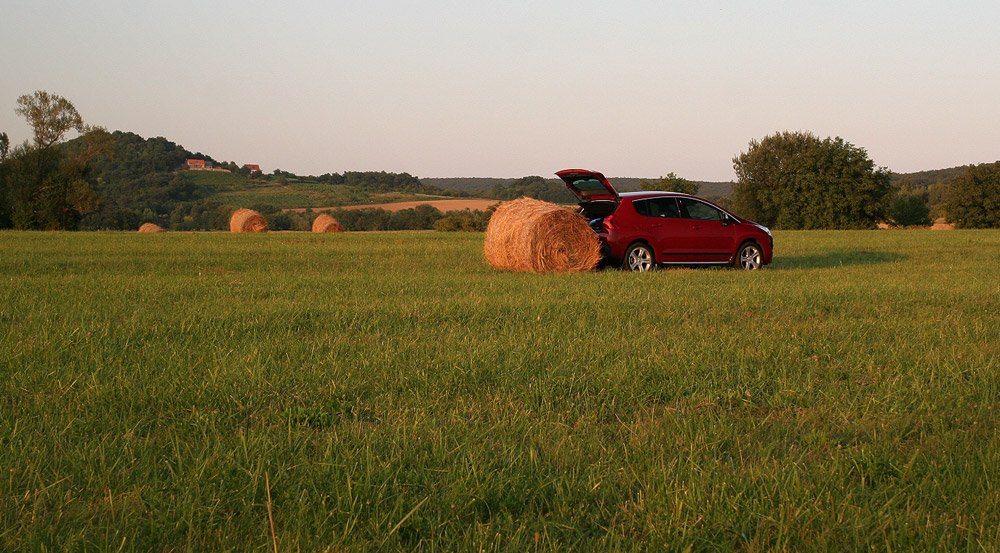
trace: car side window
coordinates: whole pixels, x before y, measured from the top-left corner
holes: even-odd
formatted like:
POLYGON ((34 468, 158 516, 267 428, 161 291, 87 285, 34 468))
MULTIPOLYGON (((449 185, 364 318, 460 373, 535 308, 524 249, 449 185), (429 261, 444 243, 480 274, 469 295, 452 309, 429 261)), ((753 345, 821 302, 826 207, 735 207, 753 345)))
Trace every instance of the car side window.
POLYGON ((652 198, 632 202, 636 210, 640 215, 649 217, 672 218, 679 218, 680 214, 678 206, 674 198, 652 198))
POLYGON ((633 206, 635 210, 639 215, 646 216, 650 216, 649 204, 649 200, 641 200, 639 201, 634 201, 633 206))
POLYGON ((700 220, 720 220, 722 216, 721 212, 717 209, 702 202, 687 198, 679 199, 685 208, 686 218, 700 220))

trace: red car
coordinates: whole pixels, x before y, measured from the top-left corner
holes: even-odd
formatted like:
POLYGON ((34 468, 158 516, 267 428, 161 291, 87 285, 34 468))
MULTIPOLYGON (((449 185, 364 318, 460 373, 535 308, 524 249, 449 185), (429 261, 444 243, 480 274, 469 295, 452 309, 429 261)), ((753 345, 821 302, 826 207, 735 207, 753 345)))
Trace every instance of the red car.
POLYGON ((683 193, 651 191, 618 193, 603 174, 588 170, 568 169, 555 173, 580 200, 580 213, 586 217, 600 238, 606 262, 633 271, 647 271, 658 265, 727 265, 748 270, 756 270, 772 262, 773 238, 768 228, 738 216, 701 198, 683 193))

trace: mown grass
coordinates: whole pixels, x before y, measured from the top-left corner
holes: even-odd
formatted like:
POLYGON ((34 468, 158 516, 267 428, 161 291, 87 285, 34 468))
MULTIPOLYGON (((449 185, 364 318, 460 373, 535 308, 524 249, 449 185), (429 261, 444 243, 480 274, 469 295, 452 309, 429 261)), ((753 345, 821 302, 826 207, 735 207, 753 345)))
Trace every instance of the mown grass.
POLYGON ((1000 547, 1000 350, 1000 232, 996 231, 778 232, 776 261, 766 271, 666 270, 642 275, 611 271, 570 276, 495 273, 481 261, 482 234, 429 233, 269 234, 0 233, 0 550, 271 550, 264 476, 268 477, 279 550, 795 550, 995 550, 1000 547))

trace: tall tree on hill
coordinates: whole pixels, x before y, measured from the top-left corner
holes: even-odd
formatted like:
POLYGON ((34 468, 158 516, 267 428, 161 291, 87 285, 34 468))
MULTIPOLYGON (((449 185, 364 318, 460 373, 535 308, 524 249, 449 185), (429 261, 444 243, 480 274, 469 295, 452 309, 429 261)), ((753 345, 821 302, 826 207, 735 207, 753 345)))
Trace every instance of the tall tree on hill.
POLYGON ((10 226, 8 199, 6 181, 6 162, 9 152, 9 140, 8 136, 5 132, 0 134, 0 228, 6 228, 10 226))
POLYGON ((657 181, 644 179, 640 181, 640 187, 642 190, 679 192, 693 195, 698 193, 700 186, 698 183, 689 180, 678 176, 675 173, 671 172, 665 176, 661 176, 657 181))
POLYGON ((30 95, 23 95, 18 98, 15 112, 19 115, 23 116, 32 128, 35 146, 42 150, 49 148, 62 140, 69 131, 76 130, 82 134, 85 130, 82 118, 71 102, 63 97, 40 90, 30 95))
POLYGON ((864 149, 849 143, 838 137, 821 139, 808 132, 781 132, 750 143, 748 151, 735 157, 733 161, 738 180, 734 188, 734 209, 765 225, 789 229, 846 228, 870 228, 886 216, 887 202, 891 194, 890 173, 886 168, 876 168, 864 149))
POLYGON ((33 132, 33 143, 25 143, 9 153, 4 163, 4 191, 10 211, 10 221, 15 228, 34 229, 74 229, 79 222, 81 214, 96 207, 97 198, 86 179, 89 162, 95 156, 108 151, 108 134, 102 129, 88 128, 72 103, 60 96, 42 90, 18 98, 15 112, 25 118, 33 132), (84 147, 72 153, 66 152, 61 143, 68 133, 75 130, 84 136, 84 147))
POLYGON ((948 219, 960 228, 991 228, 1000 227, 1000 162, 972 166, 963 174, 950 180, 946 190, 945 209, 948 215, 948 219))

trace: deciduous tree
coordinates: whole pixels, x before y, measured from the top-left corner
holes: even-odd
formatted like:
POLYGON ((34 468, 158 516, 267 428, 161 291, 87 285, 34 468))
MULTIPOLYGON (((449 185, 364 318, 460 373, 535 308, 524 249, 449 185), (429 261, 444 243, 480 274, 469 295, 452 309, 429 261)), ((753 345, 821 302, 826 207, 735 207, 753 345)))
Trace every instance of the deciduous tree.
POLYGON ((61 96, 42 91, 18 97, 16 112, 24 117, 32 128, 34 141, 14 149, 3 163, 4 194, 10 213, 10 221, 16 228, 37 229, 73 229, 77 227, 82 214, 97 208, 97 197, 86 180, 90 161, 97 155, 108 154, 110 142, 108 133, 102 129, 87 128, 73 104, 61 96), (74 129, 83 135, 82 147, 69 151, 59 143, 74 129))
POLYGON ((668 191, 684 193, 693 195, 697 193, 700 187, 698 183, 683 178, 678 176, 675 173, 671 172, 665 176, 661 176, 658 180, 650 180, 644 179, 640 181, 640 188, 643 190, 668 191))
POLYGON ((886 215, 887 201, 891 191, 889 170, 877 168, 864 149, 849 143, 838 137, 821 139, 808 132, 781 132, 750 143, 748 150, 733 159, 737 180, 734 191, 734 206, 737 211, 765 225, 791 229, 842 228, 870 228, 886 215))
POLYGON ((10 213, 6 181, 6 176, 7 168, 5 163, 9 153, 9 139, 6 133, 0 133, 0 228, 6 228, 10 226, 10 213))
POLYGON ((46 149, 61 141, 69 131, 76 130, 82 134, 85 130, 82 118, 76 109, 70 101, 58 95, 39 90, 30 95, 22 95, 17 100, 16 113, 24 117, 32 128, 35 145, 41 149, 46 149))
POLYGON ((948 219, 960 228, 991 228, 1000 227, 1000 161, 994 163, 971 166, 966 173, 952 179, 947 186, 945 207, 948 219))
POLYGON ((915 187, 909 180, 903 179, 894 189, 888 210, 889 219, 897 225, 908 226, 926 225, 930 224, 930 212, 928 204, 928 192, 926 188, 915 187))

